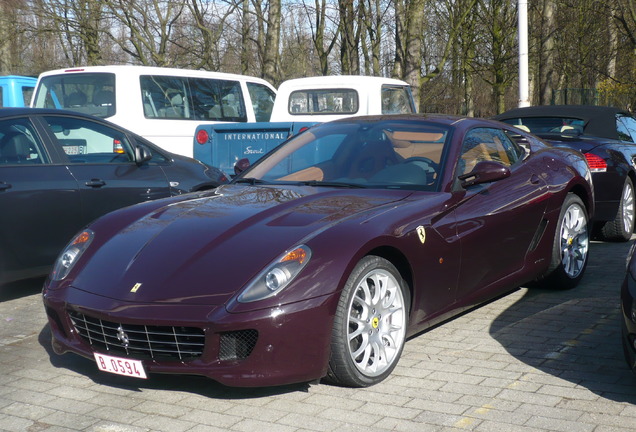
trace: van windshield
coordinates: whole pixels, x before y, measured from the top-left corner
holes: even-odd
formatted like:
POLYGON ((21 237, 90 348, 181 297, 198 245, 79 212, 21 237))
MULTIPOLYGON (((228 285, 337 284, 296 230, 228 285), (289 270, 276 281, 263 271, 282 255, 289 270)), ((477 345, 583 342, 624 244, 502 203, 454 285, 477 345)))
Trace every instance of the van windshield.
POLYGON ((111 73, 71 73, 67 74, 44 76, 40 81, 34 102, 34 107, 40 108, 67 109, 104 118, 111 117, 116 113, 115 90, 115 75, 111 73))

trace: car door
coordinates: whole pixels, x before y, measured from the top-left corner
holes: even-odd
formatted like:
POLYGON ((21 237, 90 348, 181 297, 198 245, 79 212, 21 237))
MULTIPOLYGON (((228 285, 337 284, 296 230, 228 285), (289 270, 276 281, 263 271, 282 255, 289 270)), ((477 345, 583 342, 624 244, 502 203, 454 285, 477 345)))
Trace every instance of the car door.
POLYGON ((77 230, 81 228, 81 211, 78 184, 64 164, 60 164, 56 154, 46 147, 44 138, 38 134, 36 126, 25 116, 0 120, 0 282, 19 279, 45 273, 56 257, 77 230))
POLYGON ((169 183, 161 167, 153 162, 136 163, 135 144, 124 131, 106 124, 80 117, 47 115, 42 117, 51 134, 61 148, 68 159, 68 169, 79 184, 83 217, 86 223, 110 211, 141 202, 170 196, 169 183))
POLYGON ((522 269, 525 261, 525 257, 543 217, 547 203, 547 187, 539 171, 528 160, 523 149, 507 137, 502 130, 494 128, 477 128, 467 132, 462 145, 462 155, 457 174, 468 173, 480 160, 491 160, 508 167, 511 173, 509 177, 492 182, 473 186, 464 189, 458 186, 455 193, 461 201, 456 208, 457 234, 461 242, 462 262, 458 286, 458 298, 480 296, 480 290, 522 269))

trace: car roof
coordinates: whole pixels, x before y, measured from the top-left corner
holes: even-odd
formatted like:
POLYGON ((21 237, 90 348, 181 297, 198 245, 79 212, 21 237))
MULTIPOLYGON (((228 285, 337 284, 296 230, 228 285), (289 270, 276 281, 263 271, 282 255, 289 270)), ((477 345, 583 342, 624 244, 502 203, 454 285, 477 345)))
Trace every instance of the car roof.
POLYGON ((74 111, 65 110, 48 108, 40 108, 18 107, 6 107, 4 108, 0 108, 0 118, 5 117, 17 116, 22 115, 31 115, 54 114, 58 115, 60 114, 71 115, 80 117, 93 118, 95 117, 85 115, 74 111))
MULTIPOLYGON (((125 129, 118 125, 113 123, 108 120, 88 114, 82 113, 76 111, 64 109, 44 108, 16 107, 7 107, 5 108, 0 108, 0 119, 17 116, 47 115, 66 116, 71 116, 79 118, 82 118, 105 124, 118 129, 125 129)), ((133 132, 129 130, 128 131, 131 135, 139 136, 133 132)))
POLYGON ((629 111, 614 107, 604 106, 578 105, 543 105, 539 106, 526 107, 513 109, 493 117, 494 119, 499 120, 528 117, 568 117, 583 120, 585 124, 585 134, 616 139, 618 138, 616 130, 616 115, 620 115, 633 116, 629 111))

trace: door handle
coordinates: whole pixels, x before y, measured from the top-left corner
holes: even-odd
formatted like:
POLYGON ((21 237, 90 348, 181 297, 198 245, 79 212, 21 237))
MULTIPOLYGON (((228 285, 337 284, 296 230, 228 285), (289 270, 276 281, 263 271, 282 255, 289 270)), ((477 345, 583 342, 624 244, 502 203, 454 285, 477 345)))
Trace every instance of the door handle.
POLYGON ((106 183, 106 182, 100 179, 91 179, 91 180, 86 182, 85 185, 90 187, 97 188, 101 187, 107 184, 106 183))
POLYGON ((2 191, 10 189, 12 186, 12 184, 7 183, 3 182, 1 183, 0 184, 0 191, 2 191))

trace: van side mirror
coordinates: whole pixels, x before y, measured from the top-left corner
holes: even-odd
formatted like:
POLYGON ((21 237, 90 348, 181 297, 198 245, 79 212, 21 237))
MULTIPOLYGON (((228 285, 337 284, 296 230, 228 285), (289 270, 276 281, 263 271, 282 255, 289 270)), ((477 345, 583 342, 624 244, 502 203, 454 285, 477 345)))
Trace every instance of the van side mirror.
POLYGON ((491 182, 504 179, 510 176, 511 173, 508 167, 497 162, 491 161, 481 161, 476 164, 473 170, 468 173, 461 175, 458 177, 461 182, 461 187, 466 188, 475 185, 491 182))
POLYGON ((250 163, 249 159, 245 158, 241 158, 243 159, 238 160, 234 167, 234 171, 236 175, 240 174, 248 168, 250 167, 250 163))

